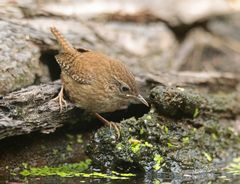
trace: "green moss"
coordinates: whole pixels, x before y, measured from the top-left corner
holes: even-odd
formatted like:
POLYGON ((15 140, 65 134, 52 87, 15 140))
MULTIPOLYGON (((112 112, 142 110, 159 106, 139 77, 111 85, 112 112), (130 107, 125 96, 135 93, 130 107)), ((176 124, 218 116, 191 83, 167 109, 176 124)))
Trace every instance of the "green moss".
POLYGON ((212 158, 209 153, 205 152, 203 152, 204 156, 206 157, 209 162, 213 161, 212 160, 212 158))
POLYGON ((160 127, 164 130, 165 135, 166 134, 168 134, 168 127, 164 125, 160 127))
POLYGON ((66 148, 66 149, 68 152, 72 152, 73 150, 72 146, 69 144, 68 144, 66 148))
POLYGON ((226 168, 227 172, 228 172, 235 175, 240 175, 240 157, 234 159, 233 160, 226 168))
POLYGON ((199 114, 200 113, 199 108, 196 108, 193 115, 193 118, 196 118, 199 114))
POLYGON ((88 169, 91 163, 91 161, 92 160, 88 159, 84 161, 79 163, 67 164, 62 165, 58 167, 50 167, 46 166, 37 168, 35 167, 29 167, 26 165, 25 164, 25 169, 20 172, 21 175, 26 176, 46 176, 57 175, 63 177, 69 177, 76 176, 81 172, 88 169))
POLYGON ((122 143, 118 143, 116 146, 116 147, 118 150, 122 150, 124 146, 122 143))
POLYGON ((144 134, 145 131, 144 128, 141 128, 140 131, 140 135, 144 134))
POLYGON ((168 148, 171 148, 175 146, 172 144, 172 143, 168 142, 167 144, 168 148))
POLYGON ((130 140, 129 138, 129 142, 131 145, 131 149, 134 154, 138 154, 140 151, 141 145, 141 141, 131 138, 130 140))
POLYGON ((216 134, 214 133, 211 134, 212 139, 216 141, 218 138, 216 134))
MULTIPOLYGON (((140 153, 140 149, 145 147, 152 148, 153 148, 153 145, 150 143, 146 141, 143 143, 142 142, 142 141, 135 139, 131 138, 130 140, 129 138, 129 142, 131 145, 131 149, 134 154, 138 154, 140 153)), ((122 144, 121 146, 123 146, 122 144)))
POLYGON ((22 163, 22 166, 25 168, 29 167, 28 166, 28 164, 26 163, 22 163))
POLYGON ((81 176, 91 178, 103 178, 115 180, 118 179, 119 181, 119 179, 123 180, 125 179, 129 179, 129 175, 128 177, 125 176, 111 175, 98 172, 94 172, 92 173, 88 173, 90 174, 84 173, 79 174, 79 176, 81 176))
POLYGON ((147 120, 151 120, 152 119, 151 115, 147 115, 146 118, 147 120))
POLYGON ((88 154, 97 166, 110 169, 130 167, 132 169, 137 169, 148 172, 149 170, 159 172, 168 172, 177 168, 177 172, 181 173, 185 170, 199 170, 203 172, 211 170, 218 172, 217 164, 226 161, 228 156, 232 154, 237 155, 240 153, 240 137, 230 129, 226 128, 220 121, 217 116, 210 116, 211 107, 207 99, 198 94, 194 94, 186 90, 166 89, 161 88, 152 91, 150 97, 154 101, 149 112, 139 119, 133 118, 128 119, 121 122, 121 138, 119 139, 111 135, 116 133, 108 128, 104 127, 98 130, 93 139, 87 146, 88 154), (163 161, 157 162, 154 160, 155 155, 160 155, 163 161), (196 120, 193 116, 198 117, 196 120))
POLYGON ((186 144, 184 145, 189 144, 190 140, 189 142, 189 137, 183 137, 182 140, 183 144, 186 144))
POLYGON ((81 144, 82 143, 83 143, 82 135, 80 134, 77 135, 77 141, 76 139, 77 143, 81 144))
POLYGON ((111 175, 99 172, 85 173, 82 171, 86 171, 89 167, 91 163, 91 161, 90 159, 86 159, 88 160, 79 163, 69 164, 65 164, 61 166, 57 167, 50 167, 46 166, 37 168, 35 167, 28 167, 25 163, 24 165, 26 168, 20 172, 20 175, 27 177, 28 176, 54 176, 54 175, 62 177, 78 177, 97 178, 117 179, 129 179, 129 177, 137 176, 135 174, 129 173, 120 173, 113 171, 111 175))
POLYGON ((195 94, 191 92, 193 91, 179 89, 175 88, 168 88, 160 86, 154 88, 151 92, 150 98, 152 100, 156 107, 161 113, 170 117, 196 117, 199 113, 200 107, 204 100, 199 94, 195 94))
POLYGON ((145 146, 151 148, 154 146, 148 142, 145 142, 143 146, 145 146))
POLYGON ((161 155, 157 154, 155 156, 154 154, 154 159, 155 163, 153 167, 155 171, 157 171, 161 168, 162 162, 163 164, 164 159, 161 155))
POLYGON ((56 155, 60 152, 56 149, 53 149, 52 151, 54 155, 56 155))
POLYGON ((119 176, 129 177, 133 177, 137 175, 136 174, 130 173, 121 173, 114 171, 112 171, 112 174, 119 176))

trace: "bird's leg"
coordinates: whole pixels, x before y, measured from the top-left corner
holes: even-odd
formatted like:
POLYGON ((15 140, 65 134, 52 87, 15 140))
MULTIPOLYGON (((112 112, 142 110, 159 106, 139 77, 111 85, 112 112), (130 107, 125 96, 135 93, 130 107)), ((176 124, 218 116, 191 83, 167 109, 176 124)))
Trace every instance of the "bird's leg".
POLYGON ((120 125, 117 124, 113 122, 111 122, 107 120, 97 113, 95 113, 95 115, 100 121, 104 123, 104 125, 106 125, 110 127, 111 129, 112 127, 116 130, 117 136, 117 138, 120 138, 120 127, 121 129, 120 125))
POLYGON ((62 84, 61 89, 58 95, 58 96, 51 100, 58 100, 60 108, 60 112, 62 112, 63 106, 67 107, 67 103, 65 99, 64 100, 64 95, 63 90, 64 88, 62 84))

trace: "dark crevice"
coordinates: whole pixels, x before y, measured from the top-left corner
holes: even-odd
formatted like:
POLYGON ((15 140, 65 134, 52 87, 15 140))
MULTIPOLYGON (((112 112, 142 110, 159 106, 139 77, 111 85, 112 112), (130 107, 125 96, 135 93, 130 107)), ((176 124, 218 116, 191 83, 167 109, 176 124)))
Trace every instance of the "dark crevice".
POLYGON ((60 78, 60 71, 61 71, 59 66, 57 62, 56 63, 55 55, 59 54, 57 50, 45 50, 47 51, 42 51, 41 55, 40 60, 43 64, 48 66, 49 71, 50 75, 52 81, 56 80, 60 78))
POLYGON ((149 107, 147 107, 143 104, 131 104, 128 108, 124 110, 120 110, 110 113, 105 113, 101 115, 103 116, 107 119, 115 122, 119 122, 123 120, 123 119, 127 119, 133 117, 137 118, 141 117, 149 111, 149 107))
MULTIPOLYGON (((144 114, 148 113, 150 108, 145 106, 146 105, 138 104, 131 104, 127 109, 115 111, 116 112, 102 113, 101 112, 101 116, 102 116, 109 121, 112 121, 116 123, 120 123, 122 120, 127 119, 132 117, 139 118, 143 116, 144 114)), ((76 113, 84 113, 86 114, 82 116, 86 116, 86 121, 81 124, 80 123, 69 125, 66 126, 70 127, 68 126, 72 127, 72 129, 76 130, 80 130, 84 132, 87 131, 95 130, 102 127, 104 124, 99 120, 92 114, 90 113, 84 112, 80 109, 76 108, 76 113)))
POLYGON ((165 22, 167 25, 173 32, 178 41, 181 42, 183 41, 191 30, 195 28, 200 27, 205 30, 207 30, 207 22, 209 21, 204 20, 202 21, 195 22, 192 24, 183 24, 183 23, 179 25, 175 26, 170 25, 166 22, 165 22))

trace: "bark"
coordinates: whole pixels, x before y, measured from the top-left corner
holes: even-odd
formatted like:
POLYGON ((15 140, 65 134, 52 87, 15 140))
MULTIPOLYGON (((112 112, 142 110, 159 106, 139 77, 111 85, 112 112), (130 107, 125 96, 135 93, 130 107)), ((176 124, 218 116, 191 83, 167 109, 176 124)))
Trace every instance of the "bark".
MULTIPOLYGON (((60 81, 56 81, 51 83, 28 87, 8 94, 0 99, 0 139, 17 135, 27 134, 32 132, 39 131, 45 133, 49 133, 55 131, 55 129, 62 126, 67 123, 74 123, 83 121, 83 118, 86 118, 86 114, 74 107, 74 103, 68 102, 68 106, 60 113, 59 108, 58 101, 51 100, 58 94, 61 86, 60 81)), ((208 73, 195 73, 187 72, 189 73, 169 74, 153 75, 144 77, 144 80, 138 80, 141 90, 146 92, 145 98, 148 94, 149 89, 157 84, 170 85, 170 80, 172 85, 183 87, 191 85, 200 86, 206 83, 205 88, 214 86, 219 86, 219 81, 226 81, 222 83, 222 87, 230 88, 236 88, 240 81, 232 75, 228 74, 208 73)), ((142 77, 141 75, 136 78, 142 77)))
POLYGON ((75 107, 70 103, 68 104, 68 108, 61 113, 59 111, 59 107, 57 101, 52 100, 57 94, 61 86, 59 81, 51 83, 35 86, 31 86, 9 94, 3 97, 0 101, 0 139, 16 135, 27 134, 34 131, 40 131, 46 133, 53 132, 57 127, 61 127, 66 121, 71 119, 74 120, 73 112, 75 107))

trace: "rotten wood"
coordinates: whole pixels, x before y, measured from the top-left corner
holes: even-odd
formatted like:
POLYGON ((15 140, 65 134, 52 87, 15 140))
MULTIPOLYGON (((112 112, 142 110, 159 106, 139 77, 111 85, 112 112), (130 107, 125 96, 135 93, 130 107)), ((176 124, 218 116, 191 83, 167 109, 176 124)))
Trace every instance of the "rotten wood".
POLYGON ((3 97, 0 101, 0 139, 16 135, 27 134, 31 132, 38 131, 42 132, 47 133, 53 132, 56 128, 61 127, 66 121, 70 119, 74 120, 77 116, 74 116, 74 105, 68 103, 67 109, 60 113, 58 103, 52 100, 57 94, 61 86, 59 81, 57 81, 52 83, 35 86, 31 86, 9 94, 3 97))
MULTIPOLYGON (((39 131, 46 133, 54 132, 56 128, 60 127, 67 123, 74 123, 83 121, 84 118, 86 118, 86 114, 84 114, 79 110, 70 102, 68 102, 68 106, 60 113, 58 102, 51 100, 58 94, 61 85, 59 80, 51 83, 34 86, 30 86, 8 94, 0 99, 0 140, 9 137, 17 135, 27 134, 32 132, 39 131)), ((185 87, 191 85, 200 86, 204 84, 209 84, 204 87, 215 86, 219 86, 219 81, 228 81, 221 84, 222 86, 234 88, 239 84, 239 80, 231 74, 207 73, 200 73, 187 72, 183 73, 169 74, 162 73, 161 75, 137 76, 137 77, 141 91, 145 91, 145 98, 151 87, 161 84, 165 85, 185 87)))

